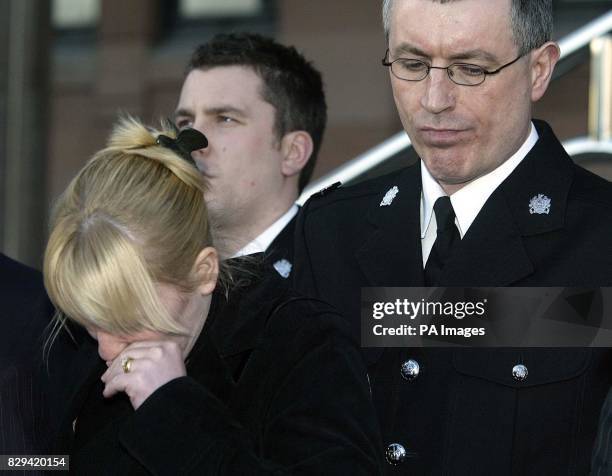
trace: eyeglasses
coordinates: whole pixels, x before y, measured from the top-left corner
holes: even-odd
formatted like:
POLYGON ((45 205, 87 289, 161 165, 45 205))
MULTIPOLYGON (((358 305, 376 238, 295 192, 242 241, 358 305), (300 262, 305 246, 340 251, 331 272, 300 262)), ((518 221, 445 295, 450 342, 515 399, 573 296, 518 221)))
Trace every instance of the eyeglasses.
POLYGON ((449 79, 456 84, 466 86, 477 86, 483 83, 487 76, 496 74, 518 61, 524 54, 519 56, 511 62, 505 64, 493 71, 489 71, 480 66, 471 64, 459 63, 454 63, 446 67, 435 67, 417 59, 399 58, 390 62, 387 60, 389 55, 389 50, 387 50, 385 56, 382 60, 382 65, 386 67, 390 67, 393 75, 399 79, 407 81, 421 81, 427 77, 431 69, 437 69, 446 70, 449 79))

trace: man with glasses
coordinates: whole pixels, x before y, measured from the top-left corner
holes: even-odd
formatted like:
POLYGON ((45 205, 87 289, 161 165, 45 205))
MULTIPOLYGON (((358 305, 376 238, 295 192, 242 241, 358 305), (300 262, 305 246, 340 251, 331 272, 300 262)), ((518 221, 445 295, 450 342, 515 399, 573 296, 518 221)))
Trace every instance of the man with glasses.
MULTIPOLYGON (((360 293, 363 286, 612 286, 612 189, 609 183, 573 164, 546 122, 531 120, 532 104, 545 94, 560 52, 552 40, 552 0, 384 0, 382 13, 389 47, 384 57, 399 115, 420 160, 398 172, 357 185, 323 193, 307 202, 298 222, 296 249, 296 286, 303 291, 326 299, 347 315, 356 331, 360 329, 360 293)), ((379 411, 390 474, 515 475, 587 474, 601 406, 612 379, 612 351, 605 349, 518 349, 389 348, 363 350, 369 367, 373 398, 379 411)))

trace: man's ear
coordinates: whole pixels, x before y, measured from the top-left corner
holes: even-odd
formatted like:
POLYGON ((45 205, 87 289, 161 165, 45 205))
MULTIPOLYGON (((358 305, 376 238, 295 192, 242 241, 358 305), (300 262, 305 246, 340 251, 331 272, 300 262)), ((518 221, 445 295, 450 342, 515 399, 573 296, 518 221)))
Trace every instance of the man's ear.
POLYGON ((560 57, 560 50, 558 44, 554 42, 548 42, 535 50, 531 54, 531 100, 534 102, 539 100, 545 93, 552 78, 552 74, 555 66, 560 57))
POLYGON ((218 254, 215 248, 211 247, 203 248, 196 258, 194 266, 194 271, 196 274, 198 282, 199 283, 197 289, 200 294, 205 296, 211 294, 215 289, 219 273, 219 263, 218 254))
POLYGON ((285 177, 290 177, 300 173, 307 163, 312 154, 314 146, 311 135, 305 131, 293 131, 284 135, 281 141, 281 151, 283 158, 281 165, 281 172, 285 177))

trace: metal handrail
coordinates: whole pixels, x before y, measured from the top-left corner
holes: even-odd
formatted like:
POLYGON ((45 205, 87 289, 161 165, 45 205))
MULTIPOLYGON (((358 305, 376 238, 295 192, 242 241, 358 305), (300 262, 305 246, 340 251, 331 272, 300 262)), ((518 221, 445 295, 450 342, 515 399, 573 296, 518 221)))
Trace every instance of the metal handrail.
POLYGON ((589 137, 578 137, 566 141, 562 144, 567 153, 571 156, 576 156, 590 154, 599 154, 612 155, 612 141, 607 141, 595 140, 589 137))
POLYGON ((612 9, 611 11, 586 24, 586 25, 567 35, 558 42, 561 50, 561 54, 560 59, 562 60, 579 50, 589 45, 592 40, 603 35, 612 30, 612 9))
MULTIPOLYGON (((411 141, 405 132, 401 131, 374 147, 343 164, 327 174, 312 182, 306 187, 298 200, 298 204, 303 204, 312 194, 337 182, 347 182, 359 176, 387 160, 411 145, 411 141)), ((558 43, 561 51, 560 62, 579 50, 588 46, 590 42, 612 30, 612 10, 611 10, 561 39, 558 43)), ((596 140, 587 142, 594 147, 592 152, 600 151, 595 146, 596 140)), ((592 151, 583 149, 586 142, 582 141, 580 150, 584 153, 592 151)), ((575 146, 571 141, 563 145, 569 144, 570 149, 575 146)))

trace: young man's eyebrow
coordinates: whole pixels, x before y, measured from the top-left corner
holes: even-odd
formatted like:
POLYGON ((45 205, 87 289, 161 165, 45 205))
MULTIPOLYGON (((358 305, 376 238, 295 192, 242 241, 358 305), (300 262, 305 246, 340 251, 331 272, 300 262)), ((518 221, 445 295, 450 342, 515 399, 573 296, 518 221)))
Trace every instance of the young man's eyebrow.
MULTIPOLYGON (((233 106, 226 105, 216 106, 203 109, 204 114, 209 116, 227 114, 233 114, 238 116, 243 117, 247 115, 245 110, 233 106)), ((194 117, 195 113, 191 109, 187 108, 178 108, 174 113, 174 118, 181 117, 181 116, 188 117, 194 117)))
POLYGON ((203 109, 206 115, 233 114, 244 117, 246 115, 246 111, 242 109, 233 106, 225 105, 220 105, 222 106, 217 106, 203 109))
POLYGON ((182 116, 193 117, 193 111, 189 110, 191 109, 183 108, 178 108, 174 113, 174 118, 182 116))

